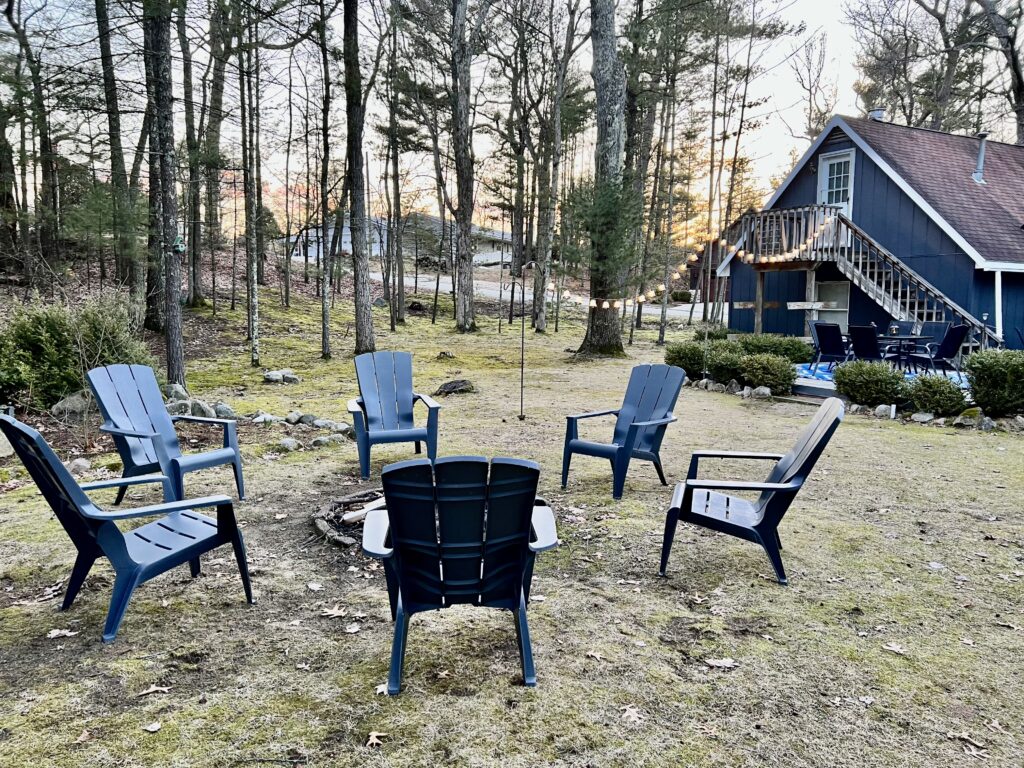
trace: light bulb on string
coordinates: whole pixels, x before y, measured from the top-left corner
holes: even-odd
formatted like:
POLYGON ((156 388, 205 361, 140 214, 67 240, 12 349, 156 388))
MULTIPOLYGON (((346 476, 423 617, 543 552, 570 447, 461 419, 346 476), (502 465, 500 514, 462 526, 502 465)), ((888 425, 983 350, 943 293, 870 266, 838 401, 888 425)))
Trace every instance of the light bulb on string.
POLYGON ((681 273, 685 271, 687 267, 687 263, 685 261, 680 263, 677 267, 677 272, 681 273))
POLYGON ((594 298, 589 301, 589 307, 592 308, 596 308, 597 306, 597 302, 594 298))
POLYGON ((666 285, 662 283, 658 285, 656 290, 660 293, 665 291, 666 289, 666 285))
POLYGON ((676 271, 677 272, 674 272, 672 276, 672 280, 677 280, 681 279, 681 275, 680 272, 676 271))
POLYGON ((605 309, 609 309, 610 305, 608 301, 606 299, 602 304, 602 308, 605 309))
POLYGON ((636 301, 637 304, 641 304, 645 302, 646 298, 643 294, 641 294, 637 296, 636 301))
POLYGON ((612 307, 616 309, 621 309, 622 305, 620 300, 614 300, 612 307))

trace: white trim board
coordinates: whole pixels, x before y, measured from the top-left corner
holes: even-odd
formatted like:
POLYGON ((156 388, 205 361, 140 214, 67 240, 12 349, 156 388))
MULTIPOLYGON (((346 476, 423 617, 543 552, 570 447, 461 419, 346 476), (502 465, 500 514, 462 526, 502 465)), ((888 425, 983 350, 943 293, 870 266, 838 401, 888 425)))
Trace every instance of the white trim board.
MULTIPOLYGON (((771 208, 829 136, 834 129, 838 128, 845 133, 864 154, 869 158, 927 215, 975 262, 976 267, 986 271, 997 270, 1012 272, 1024 272, 1024 263, 995 262, 987 260, 904 179, 838 114, 831 119, 817 138, 764 206, 764 211, 771 208)), ((732 257, 730 256, 719 268, 719 273, 732 257)))

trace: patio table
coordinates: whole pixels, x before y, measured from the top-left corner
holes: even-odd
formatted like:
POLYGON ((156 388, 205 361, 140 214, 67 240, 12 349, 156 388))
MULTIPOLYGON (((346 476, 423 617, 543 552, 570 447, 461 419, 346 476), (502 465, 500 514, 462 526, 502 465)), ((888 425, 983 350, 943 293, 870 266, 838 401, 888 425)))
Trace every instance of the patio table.
POLYGON ((918 334, 887 334, 878 336, 879 343, 883 345, 895 347, 896 356, 895 360, 898 368, 904 368, 909 367, 909 357, 911 352, 916 348, 917 344, 928 337, 918 334))

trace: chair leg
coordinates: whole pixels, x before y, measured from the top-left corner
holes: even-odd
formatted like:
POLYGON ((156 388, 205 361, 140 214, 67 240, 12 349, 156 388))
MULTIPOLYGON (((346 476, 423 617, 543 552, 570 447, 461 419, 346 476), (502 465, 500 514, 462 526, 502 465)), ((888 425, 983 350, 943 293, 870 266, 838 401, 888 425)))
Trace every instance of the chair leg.
POLYGON ((139 580, 137 571, 121 572, 116 576, 110 605, 102 637, 104 643, 109 643, 114 640, 125 613, 134 589, 138 586, 139 580))
POLYGON ((567 443, 563 450, 563 455, 562 478, 561 486, 564 490, 567 486, 567 482, 572 456, 572 452, 567 443))
POLYGON ((772 564, 776 574, 778 581, 782 585, 787 585, 788 581, 786 576, 781 557, 777 532, 773 531, 768 537, 761 536, 761 543, 772 564))
POLYGON ((128 486, 121 486, 118 490, 114 503, 115 506, 120 505, 122 502, 127 492, 128 486))
POLYGON ((426 442, 427 455, 430 461, 433 462, 437 459, 437 447, 438 437, 436 425, 433 430, 428 429, 428 436, 426 442))
POLYGON ((69 609, 84 583, 89 571, 97 558, 97 555, 91 552, 88 553, 80 551, 78 555, 66 588, 64 601, 61 607, 61 611, 69 609))
POLYGON ((237 524, 231 538, 231 542, 239 569, 247 602, 250 604, 254 603, 245 547, 241 532, 237 530, 237 524))
POLYGON ((624 450, 620 450, 616 458, 612 460, 613 476, 613 499, 617 500, 621 500, 623 493, 626 476, 631 456, 624 450))
POLYGON ((175 501, 179 501, 184 499, 183 474, 179 466, 172 462, 167 474, 170 479, 175 501))
POLYGON ((361 478, 368 481, 370 473, 370 453, 371 447, 368 438, 364 438, 358 442, 358 451, 359 457, 361 478))
POLYGON ((190 572, 192 578, 197 578, 201 573, 201 565, 199 557, 189 561, 190 572))
POLYGON ((399 605, 396 618, 388 682, 388 695, 396 695, 400 692, 405 652, 410 618, 399 605))
POLYGON ((516 632, 525 687, 535 687, 537 682, 528 625, 525 598, 521 596, 520 607, 513 611, 516 624, 516 632))
POLYGON ((680 513, 677 508, 671 507, 667 512, 661 557, 659 575, 665 577, 666 575, 667 565, 680 513))
POLYGON ((421 453, 421 442, 419 441, 415 441, 414 451, 416 455, 421 453))
POLYGON ((660 481, 663 486, 667 486, 668 485, 666 477, 664 473, 662 464, 659 456, 655 456, 653 463, 659 477, 660 481))
POLYGON ((783 547, 777 528, 775 531, 775 537, 776 543, 780 551, 784 548, 783 547))
POLYGON ((240 455, 236 453, 236 456, 232 464, 235 482, 239 500, 244 500, 245 496, 245 491, 243 475, 242 464, 240 455))

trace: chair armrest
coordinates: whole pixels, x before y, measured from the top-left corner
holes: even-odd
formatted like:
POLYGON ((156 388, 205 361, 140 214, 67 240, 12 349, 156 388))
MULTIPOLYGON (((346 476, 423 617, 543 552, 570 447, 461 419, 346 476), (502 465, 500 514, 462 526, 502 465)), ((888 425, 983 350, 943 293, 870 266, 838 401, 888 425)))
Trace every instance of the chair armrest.
POLYGON ((653 426, 666 425, 677 421, 677 418, 670 414, 668 417, 661 419, 642 422, 634 422, 630 427, 643 428, 653 426))
POLYGON ((798 482, 780 483, 716 480, 688 479, 684 482, 686 487, 691 489, 714 490, 759 491, 798 491, 802 484, 798 482))
POLYGON ((129 437, 145 439, 152 439, 157 437, 159 433, 117 427, 111 424, 104 424, 100 426, 100 431, 116 436, 129 437))
POLYGON ((619 409, 601 411, 565 416, 569 420, 576 420, 611 415, 616 415, 619 413, 619 409))
POLYGON ((183 421, 221 425, 226 426, 229 424, 234 424, 237 422, 232 419, 225 419, 184 415, 175 415, 171 417, 172 422, 183 421))
POLYGON ((175 512, 207 507, 226 507, 233 510, 231 497, 220 495, 207 497, 167 502, 126 510, 106 511, 108 510, 83 511, 84 516, 98 520, 115 520, 166 514, 175 512))
POLYGON ((83 490, 87 491, 126 486, 131 486, 152 483, 165 483, 170 480, 167 476, 157 473, 130 477, 114 478, 95 481, 80 484, 79 487, 83 490))
POLYGON ((551 549, 559 545, 553 511, 543 499, 537 498, 532 515, 532 531, 535 538, 529 543, 530 550, 535 553, 551 549))
POLYGON ((701 458, 751 459, 776 460, 783 458, 784 454, 765 452, 732 451, 724 450, 712 450, 698 450, 693 452, 690 456, 701 458))
POLYGON ((363 414, 363 401, 362 397, 348 400, 347 410, 352 414, 363 414))
POLYGON ((414 401, 419 400, 431 410, 437 410, 441 408, 440 404, 438 403, 429 396, 425 394, 418 393, 414 393, 414 401))
POLYGON ((386 508, 382 507, 370 510, 364 520, 362 548, 366 555, 379 559, 389 558, 393 552, 393 548, 386 546, 389 529, 389 520, 386 508))

